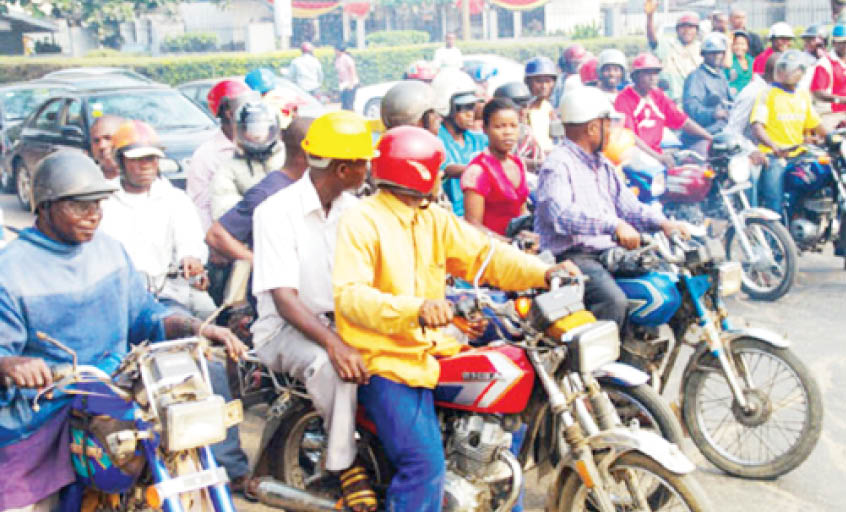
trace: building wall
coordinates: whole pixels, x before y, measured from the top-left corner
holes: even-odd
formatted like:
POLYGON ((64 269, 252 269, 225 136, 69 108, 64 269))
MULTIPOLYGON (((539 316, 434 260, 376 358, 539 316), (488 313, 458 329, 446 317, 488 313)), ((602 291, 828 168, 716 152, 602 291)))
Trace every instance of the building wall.
POLYGON ((568 32, 578 25, 602 24, 602 20, 599 2, 594 1, 574 0, 552 0, 544 6, 546 19, 545 26, 546 33, 564 32, 568 32))

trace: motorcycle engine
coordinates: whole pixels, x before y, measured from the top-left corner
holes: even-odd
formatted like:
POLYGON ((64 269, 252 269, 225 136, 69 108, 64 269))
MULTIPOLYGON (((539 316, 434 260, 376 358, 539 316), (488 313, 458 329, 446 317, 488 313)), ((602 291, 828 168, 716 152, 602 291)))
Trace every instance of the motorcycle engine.
POLYGON ((511 468, 497 456, 500 450, 509 450, 512 442, 512 435, 503 429, 498 418, 475 415, 461 415, 454 421, 452 431, 447 443, 445 452, 447 463, 444 506, 444 512, 481 512, 495 509, 494 502, 509 491, 513 476, 511 468))

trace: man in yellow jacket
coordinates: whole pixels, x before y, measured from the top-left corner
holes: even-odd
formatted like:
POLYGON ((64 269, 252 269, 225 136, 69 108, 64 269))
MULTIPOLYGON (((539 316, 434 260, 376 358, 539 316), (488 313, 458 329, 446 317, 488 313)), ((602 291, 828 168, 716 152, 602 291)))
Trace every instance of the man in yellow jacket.
POLYGON ((420 127, 403 126, 387 131, 378 145, 378 154, 370 166, 379 191, 347 211, 339 223, 333 278, 337 330, 342 339, 360 352, 370 376, 369 384, 359 386, 359 400, 374 423, 389 459, 397 471, 388 490, 386 510, 422 512, 441 510, 445 469, 440 430, 434 408, 432 391, 438 382, 439 366, 436 357, 454 355, 462 348, 456 340, 444 335, 439 328, 450 323, 454 312, 445 298, 446 273, 471 280, 489 256, 490 261, 482 281, 509 291, 545 286, 552 271, 563 268, 576 275, 579 271, 568 261, 552 268, 537 258, 494 240, 430 200, 446 153, 440 140, 420 127))

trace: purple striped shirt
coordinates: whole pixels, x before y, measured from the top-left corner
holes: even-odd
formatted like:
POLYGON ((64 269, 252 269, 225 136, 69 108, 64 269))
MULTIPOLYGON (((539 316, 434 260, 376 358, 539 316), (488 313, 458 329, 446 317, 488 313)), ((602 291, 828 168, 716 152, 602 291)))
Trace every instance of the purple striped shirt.
POLYGON ((615 246, 612 236, 621 219, 641 231, 657 230, 666 219, 663 214, 640 202, 625 184, 624 180, 604 156, 590 155, 569 139, 565 140, 552 151, 540 169, 536 195, 535 230, 540 235, 540 248, 556 254, 573 249, 596 252, 615 246))

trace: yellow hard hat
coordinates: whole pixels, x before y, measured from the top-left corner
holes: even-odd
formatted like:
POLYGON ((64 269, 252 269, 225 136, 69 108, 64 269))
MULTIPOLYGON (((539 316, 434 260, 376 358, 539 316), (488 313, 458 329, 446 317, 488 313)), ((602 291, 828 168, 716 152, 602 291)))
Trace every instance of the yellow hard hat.
POLYGON ((327 113, 314 120, 301 144, 304 151, 312 156, 323 158, 349 160, 371 159, 375 155, 370 126, 365 118, 350 111, 343 110, 327 113))

